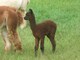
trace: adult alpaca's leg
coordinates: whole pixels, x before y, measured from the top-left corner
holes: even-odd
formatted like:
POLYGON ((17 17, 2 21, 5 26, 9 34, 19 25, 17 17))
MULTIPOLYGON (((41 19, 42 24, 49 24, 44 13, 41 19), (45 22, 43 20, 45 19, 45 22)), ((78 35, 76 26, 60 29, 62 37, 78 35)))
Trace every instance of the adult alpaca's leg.
POLYGON ((21 41, 20 40, 17 32, 15 31, 8 31, 8 35, 9 39, 13 44, 14 45, 14 49, 17 51, 18 49, 18 51, 22 51, 21 41))
POLYGON ((37 38, 35 38, 35 56, 37 56, 37 51, 39 47, 39 39, 37 38))
POLYGON ((11 43, 8 38, 7 31, 8 30, 2 30, 1 34, 3 38, 5 47, 4 46, 5 51, 9 51, 11 48, 11 43))
POLYGON ((14 33, 14 37, 15 39, 13 41, 15 49, 16 50, 20 50, 21 52, 22 48, 21 41, 19 37, 17 32, 14 33))

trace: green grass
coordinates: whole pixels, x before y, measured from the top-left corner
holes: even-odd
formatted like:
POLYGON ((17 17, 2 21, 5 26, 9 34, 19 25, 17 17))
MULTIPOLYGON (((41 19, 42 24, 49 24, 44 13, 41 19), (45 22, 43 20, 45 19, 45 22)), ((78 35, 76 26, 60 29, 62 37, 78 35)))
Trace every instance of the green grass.
POLYGON ((3 46, 4 46, 3 43, 2 38, 0 38, 1 42, 0 40, 0 60, 78 60, 80 59, 79 55, 80 57, 80 46, 79 48, 80 44, 80 2, 79 4, 80 0, 31 0, 30 4, 28 6, 27 11, 30 8, 32 8, 35 14, 36 18, 36 22, 39 23, 40 23, 47 19, 51 19, 51 20, 56 22, 57 26, 57 30, 55 39, 56 41, 56 50, 54 54, 52 53, 51 49, 51 45, 49 40, 46 36, 45 41, 45 53, 46 54, 42 55, 40 50, 38 50, 38 55, 36 58, 34 55, 34 38, 33 36, 30 28, 28 24, 28 27, 26 29, 20 30, 20 29, 18 30, 20 35, 23 47, 23 52, 22 54, 18 54, 12 51, 8 53, 4 53, 3 46))

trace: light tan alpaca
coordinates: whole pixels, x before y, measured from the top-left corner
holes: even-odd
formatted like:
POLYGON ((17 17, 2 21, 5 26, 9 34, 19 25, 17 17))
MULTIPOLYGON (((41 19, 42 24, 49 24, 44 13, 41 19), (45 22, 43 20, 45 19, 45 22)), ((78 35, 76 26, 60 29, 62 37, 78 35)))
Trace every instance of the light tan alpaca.
MULTIPOLYGON (((23 15, 24 17, 26 13, 26 9, 29 2, 30 4, 30 0, 0 0, 0 6, 7 6, 17 8, 15 9, 21 11, 21 12, 23 15)), ((24 19, 23 25, 22 23, 22 25, 20 26, 22 30, 25 26, 26 28, 27 23, 24 19)))
POLYGON ((2 35, 4 42, 5 46, 4 50, 5 48, 5 51, 9 51, 11 49, 11 45, 14 45, 15 50, 17 50, 21 51, 22 50, 21 41, 18 35, 17 31, 17 27, 21 25, 23 22, 23 17, 21 13, 21 12, 15 10, 17 9, 5 6, 0 6, 0 25, 1 35, 2 35))

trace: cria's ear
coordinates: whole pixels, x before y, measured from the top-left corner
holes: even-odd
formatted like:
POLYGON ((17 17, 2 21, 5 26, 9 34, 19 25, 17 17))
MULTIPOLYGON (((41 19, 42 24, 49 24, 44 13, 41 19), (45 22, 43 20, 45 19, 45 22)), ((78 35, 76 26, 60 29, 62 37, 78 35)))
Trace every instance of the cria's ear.
POLYGON ((29 12, 32 13, 33 13, 32 9, 29 9, 29 12))

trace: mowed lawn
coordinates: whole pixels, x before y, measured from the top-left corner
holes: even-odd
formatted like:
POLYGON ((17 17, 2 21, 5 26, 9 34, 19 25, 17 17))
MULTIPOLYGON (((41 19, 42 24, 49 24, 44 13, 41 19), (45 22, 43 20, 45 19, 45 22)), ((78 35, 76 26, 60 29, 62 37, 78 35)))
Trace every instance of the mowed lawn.
POLYGON ((53 54, 52 51, 52 49, 51 44, 48 38, 46 36, 45 39, 45 51, 44 55, 42 55, 40 49, 38 51, 38 55, 39 56, 35 57, 34 52, 34 38, 31 31, 29 24, 29 22, 26 28, 22 30, 19 27, 18 30, 22 43, 23 51, 21 54, 17 53, 16 54, 13 50, 8 53, 5 53, 4 50, 4 46, 3 41, 1 36, 0 39, 0 60, 80 60, 80 0, 31 0, 30 4, 28 5, 27 10, 27 12, 29 8, 32 8, 35 14, 36 18, 36 22, 39 23, 40 23, 46 20, 46 19, 50 19, 55 22, 56 22, 57 26, 57 30, 55 39, 56 41, 56 50, 53 54))

